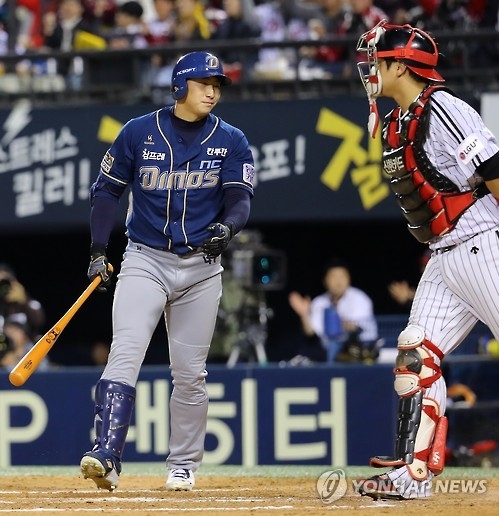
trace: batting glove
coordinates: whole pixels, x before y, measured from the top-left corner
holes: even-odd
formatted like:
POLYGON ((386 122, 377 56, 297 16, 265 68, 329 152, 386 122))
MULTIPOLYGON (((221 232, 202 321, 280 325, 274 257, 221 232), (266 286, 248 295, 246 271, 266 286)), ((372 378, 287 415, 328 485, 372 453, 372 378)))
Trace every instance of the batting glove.
POLYGON ((108 287, 111 285, 111 275, 112 273, 109 268, 108 260, 105 254, 97 253, 92 253, 90 263, 88 270, 87 275, 90 281, 94 281, 92 280, 99 275, 101 276, 102 280, 98 287, 95 289, 99 292, 106 292, 108 287))
POLYGON ((230 224, 226 225, 221 223, 216 223, 207 227, 207 230, 213 234, 213 236, 205 241, 203 245, 203 251, 207 256, 209 258, 215 258, 221 254, 227 247, 233 235, 233 230, 230 224))

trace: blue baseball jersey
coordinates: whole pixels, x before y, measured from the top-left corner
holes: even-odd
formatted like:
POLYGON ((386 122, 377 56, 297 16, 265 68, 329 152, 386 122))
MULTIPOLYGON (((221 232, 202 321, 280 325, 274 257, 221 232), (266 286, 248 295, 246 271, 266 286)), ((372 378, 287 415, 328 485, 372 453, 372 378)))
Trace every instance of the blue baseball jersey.
POLYGON ((206 229, 210 224, 219 221, 224 207, 223 192, 224 188, 243 188, 253 196, 254 162, 247 138, 241 130, 227 123, 213 114, 209 114, 203 127, 196 139, 188 146, 175 134, 171 120, 172 106, 130 120, 124 126, 102 160, 98 182, 106 181, 122 187, 130 187, 132 197, 126 221, 127 235, 132 241, 157 248, 168 249, 181 255, 203 245, 204 240, 212 236, 206 229))

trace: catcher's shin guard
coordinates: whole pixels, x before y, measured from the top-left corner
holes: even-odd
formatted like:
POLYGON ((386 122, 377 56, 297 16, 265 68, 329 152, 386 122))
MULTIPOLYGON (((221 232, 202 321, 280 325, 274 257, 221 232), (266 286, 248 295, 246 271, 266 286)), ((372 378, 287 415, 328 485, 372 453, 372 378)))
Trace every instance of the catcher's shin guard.
POLYGON ((442 416, 439 404, 434 400, 424 396, 424 391, 441 377, 440 366, 435 362, 434 355, 441 359, 443 355, 437 347, 425 338, 423 329, 410 324, 400 335, 398 341, 399 353, 396 360, 394 388, 399 396, 397 436, 394 456, 377 456, 372 458, 370 464, 375 467, 399 467, 405 465, 413 478, 419 481, 425 480, 428 476, 428 469, 435 474, 443 472, 446 434, 447 430, 447 418, 442 416))
POLYGON ((105 380, 101 380, 96 384, 95 397, 95 416, 94 423, 96 436, 94 450, 100 449, 105 451, 121 461, 135 400, 136 389, 128 385, 122 383, 105 380))

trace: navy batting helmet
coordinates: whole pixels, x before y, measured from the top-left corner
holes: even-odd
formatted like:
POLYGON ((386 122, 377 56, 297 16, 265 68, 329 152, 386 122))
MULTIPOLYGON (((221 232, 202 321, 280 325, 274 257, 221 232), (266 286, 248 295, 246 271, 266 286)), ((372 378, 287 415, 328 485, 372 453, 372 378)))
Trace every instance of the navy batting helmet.
POLYGON ((420 29, 412 27, 408 25, 398 26, 386 24, 376 44, 377 58, 391 58, 402 62, 417 75, 428 80, 439 82, 444 82, 444 78, 434 69, 437 65, 439 55, 436 43, 430 35, 420 29))
POLYGON ((223 68, 219 58, 212 53, 201 51, 197 51, 186 54, 177 61, 172 73, 171 89, 173 98, 176 100, 182 99, 187 93, 187 79, 199 79, 211 77, 216 77, 220 78, 222 86, 229 85, 233 82, 229 77, 224 74, 223 68))

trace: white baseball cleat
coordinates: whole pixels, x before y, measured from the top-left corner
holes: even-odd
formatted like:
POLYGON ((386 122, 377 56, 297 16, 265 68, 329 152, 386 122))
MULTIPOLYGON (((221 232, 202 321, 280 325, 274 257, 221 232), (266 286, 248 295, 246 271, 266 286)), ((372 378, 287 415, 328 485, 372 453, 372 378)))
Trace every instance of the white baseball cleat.
POLYGON ((177 468, 169 470, 168 478, 166 482, 166 489, 172 491, 190 491, 194 488, 195 482, 194 473, 188 469, 177 468))
POLYGON ((97 488, 113 491, 117 488, 119 480, 119 472, 115 463, 110 459, 104 457, 95 452, 87 452, 80 461, 80 469, 84 478, 90 478, 96 484, 97 488))

